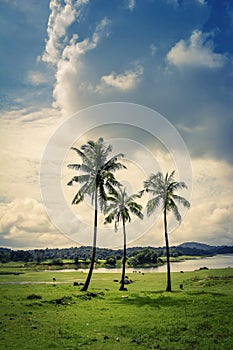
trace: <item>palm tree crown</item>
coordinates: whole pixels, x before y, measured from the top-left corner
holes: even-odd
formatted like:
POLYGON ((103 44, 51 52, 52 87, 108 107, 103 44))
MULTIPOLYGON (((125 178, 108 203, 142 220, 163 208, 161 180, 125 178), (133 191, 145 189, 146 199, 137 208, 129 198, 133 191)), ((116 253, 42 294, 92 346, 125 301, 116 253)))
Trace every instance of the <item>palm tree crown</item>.
POLYGON ((178 182, 174 180, 175 170, 170 174, 166 173, 165 178, 161 172, 159 172, 156 174, 152 174, 147 181, 144 182, 144 188, 146 192, 150 193, 153 197, 148 201, 147 206, 147 214, 150 215, 153 213, 156 208, 160 207, 164 210, 165 208, 167 212, 172 211, 176 218, 179 223, 182 219, 179 212, 177 204, 181 204, 185 207, 189 208, 190 204, 185 198, 173 193, 179 190, 187 187, 184 182, 178 182))
POLYGON ((130 213, 134 214, 135 215, 141 219, 143 219, 143 214, 141 213, 142 207, 141 205, 135 202, 135 198, 139 198, 139 196, 135 194, 128 196, 126 192, 126 189, 119 186, 118 189, 113 191, 108 199, 110 203, 106 208, 106 213, 108 213, 108 215, 105 219, 105 224, 110 222, 111 224, 114 219, 115 225, 115 230, 117 231, 120 221, 125 222, 130 222, 131 220, 130 213))
POLYGON ((81 186, 73 199, 72 204, 77 204, 84 200, 85 195, 91 196, 92 202, 94 201, 95 191, 97 191, 101 210, 103 210, 107 199, 106 189, 111 192, 114 186, 118 184, 113 173, 115 171, 126 167, 117 160, 125 156, 121 153, 116 155, 108 160, 108 156, 112 151, 112 145, 105 145, 103 138, 99 138, 97 142, 89 141, 79 149, 74 147, 70 148, 78 153, 82 160, 82 164, 69 164, 68 167, 82 172, 83 174, 73 177, 71 181, 68 182, 67 186, 72 186, 74 182, 78 182, 81 186))

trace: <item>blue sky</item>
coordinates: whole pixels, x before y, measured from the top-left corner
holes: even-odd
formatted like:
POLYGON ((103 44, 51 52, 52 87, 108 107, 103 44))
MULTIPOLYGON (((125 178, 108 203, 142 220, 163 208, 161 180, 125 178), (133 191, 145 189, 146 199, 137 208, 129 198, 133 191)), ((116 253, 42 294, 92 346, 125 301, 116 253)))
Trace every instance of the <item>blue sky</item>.
MULTIPOLYGON (((65 246, 75 245, 56 230, 46 214, 41 202, 39 180, 40 163, 44 149, 54 131, 74 113, 92 105, 114 101, 135 103, 156 110, 174 125, 184 140, 191 156, 193 171, 193 184, 192 207, 181 226, 171 238, 174 244, 187 240, 195 240, 216 244, 232 244, 232 187, 231 183, 233 171, 232 143, 233 117, 233 2, 228 0, 77 0, 34 1, 30 0, 0 0, 1 24, 1 148, 4 170, 1 176, 3 217, 0 224, 1 230, 0 245, 16 247, 42 247, 58 245, 65 246)), ((139 240, 137 244, 163 245, 163 236, 153 234, 153 229, 139 240)), ((142 144, 146 137, 143 133, 138 138, 142 144)))

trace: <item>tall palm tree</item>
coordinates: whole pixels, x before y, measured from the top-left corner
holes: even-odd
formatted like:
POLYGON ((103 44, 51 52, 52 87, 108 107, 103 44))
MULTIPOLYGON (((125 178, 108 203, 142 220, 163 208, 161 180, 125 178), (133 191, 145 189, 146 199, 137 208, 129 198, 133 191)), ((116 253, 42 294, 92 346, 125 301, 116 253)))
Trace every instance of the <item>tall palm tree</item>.
POLYGON ((109 159, 109 155, 112 151, 112 145, 105 145, 103 138, 100 138, 96 141, 89 141, 79 149, 74 147, 71 148, 80 156, 82 162, 79 164, 69 164, 68 167, 81 172, 81 175, 72 177, 72 180, 66 185, 72 186, 74 182, 75 182, 81 185, 71 204, 78 204, 83 201, 86 195, 91 197, 92 205, 94 202, 94 225, 93 244, 91 260, 88 276, 82 289, 81 290, 85 292, 88 288, 90 282, 95 261, 97 236, 98 210, 103 211, 108 195, 108 191, 113 191, 118 182, 115 178, 113 172, 126 167, 117 160, 125 156, 120 153, 109 159))
POLYGON ((139 196, 134 194, 130 196, 127 196, 126 189, 119 186, 117 190, 112 191, 111 195, 108 199, 110 204, 106 206, 105 212, 108 214, 105 220, 105 224, 115 222, 115 231, 117 231, 120 221, 122 221, 123 231, 124 252, 123 256, 122 265, 122 271, 121 282, 119 290, 125 290, 124 284, 125 280, 126 253, 126 228, 125 226, 127 221, 130 222, 131 220, 130 213, 134 214, 141 219, 143 219, 143 215, 141 211, 143 206, 135 202, 135 198, 139 198, 139 196))
POLYGON ((188 188, 184 182, 178 182, 174 180, 175 170, 169 175, 167 172, 164 178, 163 174, 160 171, 156 174, 152 174, 144 183, 144 189, 141 194, 145 191, 149 193, 153 196, 147 203, 147 214, 150 216, 154 211, 157 207, 162 207, 163 213, 164 226, 165 236, 166 249, 167 269, 167 286, 166 291, 172 291, 171 284, 170 261, 169 243, 167 227, 167 213, 172 212, 180 224, 182 219, 177 205, 181 204, 185 207, 189 208, 190 204, 185 198, 173 193, 183 188, 188 188))

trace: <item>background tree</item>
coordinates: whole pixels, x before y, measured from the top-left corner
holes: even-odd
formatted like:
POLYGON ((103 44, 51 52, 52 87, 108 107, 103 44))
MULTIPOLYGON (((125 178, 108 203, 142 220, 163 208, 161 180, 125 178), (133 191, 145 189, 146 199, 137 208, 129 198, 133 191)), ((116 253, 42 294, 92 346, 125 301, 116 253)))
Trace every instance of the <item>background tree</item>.
POLYGON ((106 266, 115 267, 116 265, 116 257, 112 256, 108 256, 107 258, 106 256, 106 260, 105 262, 106 266))
POLYGON ((167 286, 166 291, 171 291, 171 283, 170 264, 170 260, 169 243, 167 227, 167 213, 172 212, 175 216, 179 223, 180 223, 182 219, 180 214, 178 208, 177 204, 181 204, 185 207, 190 207, 190 203, 184 198, 180 196, 175 194, 176 191, 187 187, 184 182, 178 182, 174 180, 175 170, 169 175, 167 172, 164 178, 163 174, 160 171, 156 174, 152 174, 144 183, 144 189, 141 194, 145 191, 151 194, 152 198, 148 201, 147 206, 147 214, 151 215, 157 207, 162 207, 163 213, 164 225, 165 237, 166 249, 167 271, 167 286))
POLYGON ((120 221, 122 221, 123 231, 124 248, 123 252, 122 269, 122 274, 120 288, 119 290, 125 290, 124 285, 125 277, 126 255, 126 229, 125 225, 127 221, 131 221, 130 213, 134 214, 141 219, 143 219, 143 215, 141 211, 143 206, 135 202, 135 198, 137 198, 140 196, 133 194, 135 195, 128 196, 125 189, 120 186, 117 191, 114 190, 109 198, 110 203, 106 208, 106 214, 108 214, 105 220, 105 224, 115 222, 115 230, 117 231, 120 221))
POLYGON ((79 258, 80 257, 76 256, 74 258, 74 262, 77 266, 79 263, 79 258))
POLYGON ((114 186, 118 184, 113 172, 126 167, 117 160, 125 156, 122 154, 118 154, 109 159, 108 160, 109 155, 112 151, 112 145, 105 145, 103 138, 100 138, 96 141, 89 141, 79 149, 74 147, 71 148, 80 156, 82 162, 79 164, 69 164, 68 167, 81 172, 81 175, 72 177, 72 180, 67 185, 71 186, 75 182, 81 185, 72 202, 72 204, 78 204, 83 201, 85 196, 91 196, 92 205, 94 202, 94 228, 92 252, 91 261, 88 275, 82 290, 83 291, 87 290, 90 282, 95 261, 97 236, 98 210, 102 211, 104 208, 106 203, 108 191, 112 191, 114 186))

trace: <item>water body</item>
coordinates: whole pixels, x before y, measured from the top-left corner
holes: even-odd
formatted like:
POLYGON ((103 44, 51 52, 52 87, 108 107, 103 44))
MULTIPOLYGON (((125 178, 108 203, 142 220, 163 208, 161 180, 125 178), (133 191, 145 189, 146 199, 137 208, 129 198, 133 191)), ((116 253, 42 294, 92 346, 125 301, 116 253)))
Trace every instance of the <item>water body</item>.
MULTIPOLYGON (((216 256, 197 259, 181 261, 182 262, 171 262, 171 272, 188 271, 192 271, 197 270, 203 267, 207 267, 208 269, 229 268, 229 267, 233 268, 233 254, 224 254, 220 255, 216 255, 216 256)), ((166 263, 165 265, 154 268, 127 268, 125 272, 129 273, 134 271, 147 273, 152 272, 154 273, 159 272, 166 272, 166 263)), ((94 269, 94 273, 121 273, 121 268, 98 268, 94 269)), ((80 269, 76 270, 72 269, 66 269, 62 270, 57 270, 57 272, 62 272, 79 271, 87 272, 89 269, 80 269)))

